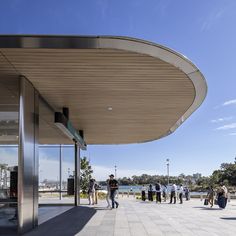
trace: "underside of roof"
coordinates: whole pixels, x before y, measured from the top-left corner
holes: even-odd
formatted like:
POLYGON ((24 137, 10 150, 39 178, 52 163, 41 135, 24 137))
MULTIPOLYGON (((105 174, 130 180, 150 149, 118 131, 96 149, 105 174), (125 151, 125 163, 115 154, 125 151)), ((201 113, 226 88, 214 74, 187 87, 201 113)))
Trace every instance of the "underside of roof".
MULTIPOLYGON (((207 88, 204 77, 197 68, 187 59, 178 53, 159 45, 131 38, 121 37, 85 37, 47 36, 0 36, 0 78, 6 78, 10 76, 24 76, 30 81, 49 105, 56 111, 61 111, 62 107, 68 107, 70 111, 70 120, 75 128, 84 131, 84 136, 87 144, 108 144, 139 143, 158 139, 171 133, 200 106, 206 96, 207 88)), ((45 128, 48 124, 56 130, 53 123, 48 121, 41 114, 41 127, 41 143, 67 143, 66 139, 60 140, 53 135, 49 128, 45 128)))

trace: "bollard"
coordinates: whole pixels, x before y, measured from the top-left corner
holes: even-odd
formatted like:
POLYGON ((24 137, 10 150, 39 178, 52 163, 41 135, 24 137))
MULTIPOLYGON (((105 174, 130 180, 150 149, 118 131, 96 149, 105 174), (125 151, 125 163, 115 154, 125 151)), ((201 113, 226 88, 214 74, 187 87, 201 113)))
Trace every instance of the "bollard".
POLYGON ((228 202, 232 201, 231 200, 230 196, 231 197, 230 193, 228 193, 228 194, 228 202))
POLYGON ((201 193, 200 198, 201 202, 203 199, 203 195, 201 193))
POLYGON ((129 192, 127 192, 127 196, 129 199, 129 192))
POLYGON ((124 194, 122 191, 122 197, 123 199, 123 194, 124 194))
POLYGON ((133 192, 133 196, 135 199, 135 192, 133 192))

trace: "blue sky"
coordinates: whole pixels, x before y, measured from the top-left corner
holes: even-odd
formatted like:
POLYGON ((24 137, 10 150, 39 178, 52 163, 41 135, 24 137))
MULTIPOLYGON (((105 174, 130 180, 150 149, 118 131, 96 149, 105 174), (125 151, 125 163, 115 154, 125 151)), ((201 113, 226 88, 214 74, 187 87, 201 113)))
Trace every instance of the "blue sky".
POLYGON ((142 144, 111 146, 89 146, 88 151, 81 154, 89 156, 95 170, 95 177, 101 178, 108 173, 113 172, 115 163, 118 167, 118 176, 139 174, 143 172, 162 174, 166 174, 165 158, 171 158, 171 174, 179 174, 183 172, 187 174, 198 172, 208 175, 223 162, 232 162, 236 154, 236 69, 235 65, 236 59, 236 0, 230 0, 150 0, 85 0, 49 1, 43 0, 39 1, 27 0, 0 0, 0 34, 54 34, 77 35, 119 35, 140 38, 162 44, 185 55, 198 66, 206 78, 208 86, 208 95, 202 106, 173 134, 158 141, 142 144))

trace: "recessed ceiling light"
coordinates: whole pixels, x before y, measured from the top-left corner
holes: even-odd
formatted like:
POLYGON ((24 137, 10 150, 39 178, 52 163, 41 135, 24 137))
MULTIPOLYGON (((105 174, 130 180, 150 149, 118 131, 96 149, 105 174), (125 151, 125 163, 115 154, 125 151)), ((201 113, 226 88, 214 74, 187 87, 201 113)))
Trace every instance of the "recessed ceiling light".
POLYGON ((112 111, 113 108, 111 107, 106 108, 109 110, 107 111, 112 111))

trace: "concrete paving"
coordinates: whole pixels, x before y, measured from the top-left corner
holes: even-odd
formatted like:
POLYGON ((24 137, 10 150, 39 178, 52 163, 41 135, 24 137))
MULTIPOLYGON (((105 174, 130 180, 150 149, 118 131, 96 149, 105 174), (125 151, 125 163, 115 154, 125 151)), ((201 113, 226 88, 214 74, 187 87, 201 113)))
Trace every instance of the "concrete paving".
POLYGON ((226 209, 222 210, 215 206, 212 208, 203 206, 203 202, 198 199, 184 202, 184 204, 171 204, 165 203, 159 204, 147 202, 142 202, 131 197, 129 198, 119 198, 120 205, 118 209, 108 210, 107 211, 105 202, 100 202, 99 207, 92 207, 97 211, 81 231, 75 234, 79 236, 96 236, 100 235, 105 236, 140 236, 150 235, 157 236, 177 235, 188 236, 194 235, 195 236, 213 235, 236 236, 236 201, 232 201, 228 204, 226 209))
MULTIPOLYGON (((82 200, 82 206, 78 207, 74 207, 55 217, 43 223, 37 228, 25 235, 30 236, 52 235, 57 236, 71 236, 75 235, 80 236, 146 236, 176 236, 202 236, 207 235, 232 236, 236 236, 236 202, 234 199, 228 204, 226 209, 222 210, 215 206, 212 208, 203 206, 203 202, 198 199, 192 199, 189 201, 184 201, 184 204, 170 204, 166 203, 158 204, 154 202, 143 202, 132 197, 119 197, 119 201, 120 205, 118 209, 107 209, 105 201, 100 201, 98 205, 92 206, 87 205, 88 200, 82 200)), ((43 211, 51 210, 51 207, 45 207, 43 211)))

